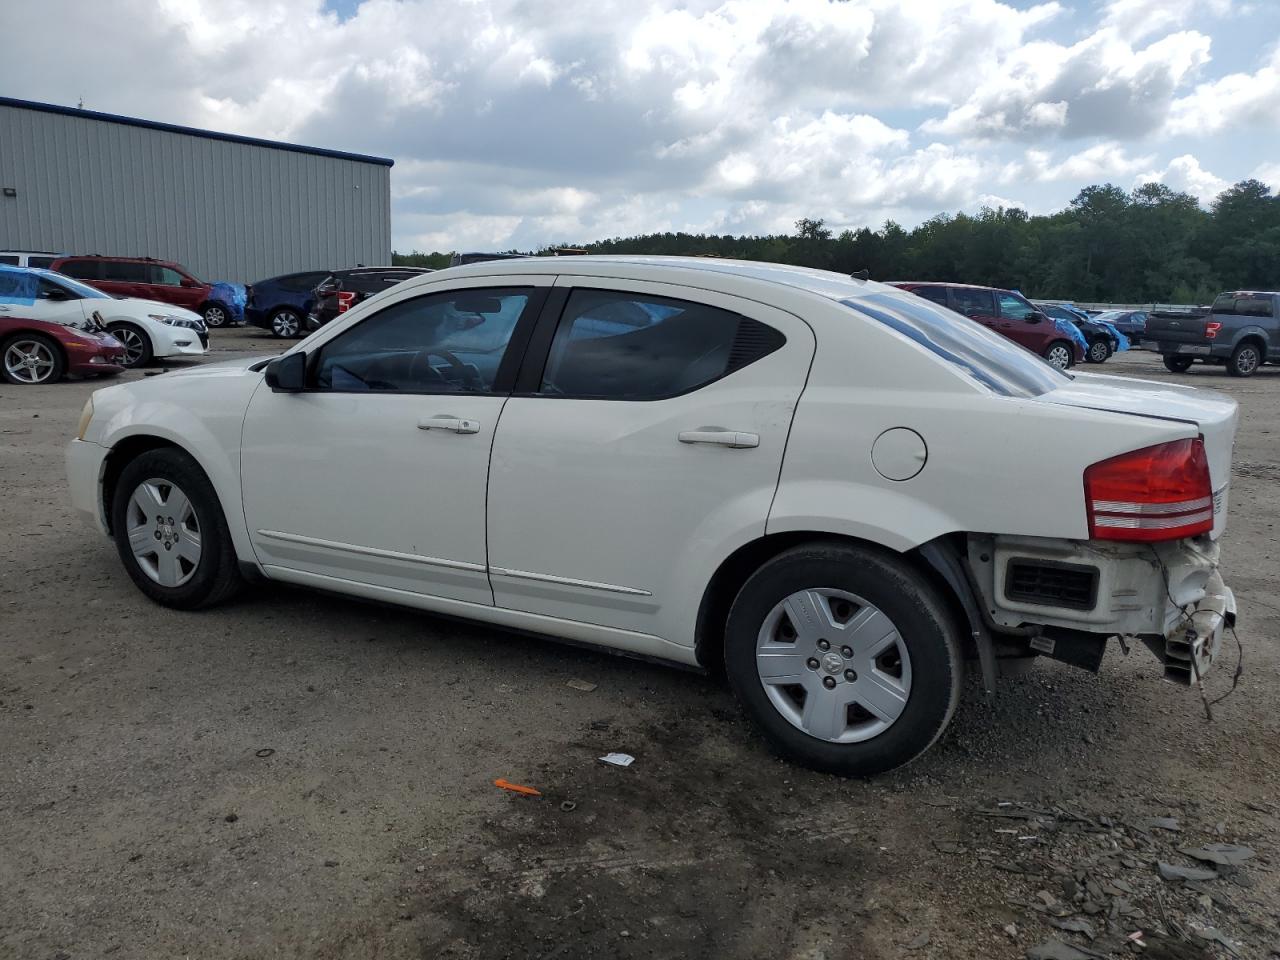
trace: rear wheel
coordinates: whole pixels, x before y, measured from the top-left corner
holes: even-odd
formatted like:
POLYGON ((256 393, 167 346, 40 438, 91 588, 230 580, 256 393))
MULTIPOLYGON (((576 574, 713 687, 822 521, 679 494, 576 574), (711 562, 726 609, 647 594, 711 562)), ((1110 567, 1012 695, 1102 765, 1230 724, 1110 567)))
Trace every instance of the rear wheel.
POLYGON ((1071 367, 1074 359, 1072 347, 1067 341, 1054 341, 1045 349, 1043 356, 1050 365, 1061 370, 1065 370, 1071 367))
POLYGON ((273 334, 279 338, 296 338, 302 333, 302 318, 298 313, 290 309, 281 309, 273 313, 270 319, 270 327, 273 334))
POLYGON ((959 647, 953 627, 932 587, 900 559, 879 551, 837 543, 817 543, 788 550, 764 565, 745 584, 731 607, 725 638, 725 669, 736 696, 772 746, 785 757, 817 769, 844 774, 874 774, 905 764, 933 745, 950 720, 959 699, 961 678, 959 647))
POLYGON ((1235 377, 1247 377, 1252 376, 1263 362, 1262 351, 1254 341, 1245 341, 1236 347, 1227 363, 1228 374, 1235 377))
POLYGON ((1102 363, 1109 359, 1112 355, 1112 350, 1109 343, 1104 339, 1099 339, 1091 343, 1086 353, 1086 360, 1091 363, 1098 364, 1102 363))
POLYGON ((5 380, 11 383, 21 385, 36 385, 56 382, 61 379, 65 370, 65 364, 61 350, 55 341, 41 334, 29 333, 17 335, 4 342, 0 350, 3 360, 1 367, 5 380))
POLYGON ((142 330, 130 324, 120 323, 108 324, 107 331, 125 346, 124 366, 130 368, 140 367, 150 363, 153 357, 153 350, 150 339, 142 330))
POLYGON ((1171 372, 1178 373, 1183 373, 1190 369, 1194 361, 1192 357, 1187 357, 1166 355, 1163 358, 1164 367, 1171 372))
POLYGON ((207 326, 211 328, 223 327, 229 323, 230 318, 226 309, 221 304, 207 304, 202 311, 202 316, 207 326))
POLYGON ((214 604, 232 595, 242 582, 226 522, 214 488, 205 473, 188 453, 172 448, 161 448, 143 453, 123 468, 115 489, 112 506, 112 528, 118 551, 127 572, 142 592, 160 604, 181 609, 194 609, 214 604))

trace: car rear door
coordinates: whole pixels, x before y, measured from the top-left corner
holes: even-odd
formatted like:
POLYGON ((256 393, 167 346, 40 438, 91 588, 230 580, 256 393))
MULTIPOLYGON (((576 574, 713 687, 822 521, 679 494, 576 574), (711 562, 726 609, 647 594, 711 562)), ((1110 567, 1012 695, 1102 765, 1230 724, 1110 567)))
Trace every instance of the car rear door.
POLYGON ((406 292, 348 326, 325 332, 309 352, 308 389, 294 394, 259 387, 250 402, 243 425, 242 482, 245 517, 253 546, 267 574, 279 579, 341 589, 373 588, 389 600, 406 593, 492 606, 485 542, 485 497, 492 439, 530 329, 553 278, 547 277, 477 278, 406 292))
POLYGON ((988 289, 963 287, 951 287, 949 291, 950 297, 949 306, 954 311, 960 313, 993 330, 999 332, 999 319, 996 313, 993 292, 988 289))
POLYGON ((615 279, 560 277, 537 328, 514 395, 506 403, 495 439, 489 482, 488 528, 491 584, 497 606, 622 630, 620 645, 639 650, 654 637, 690 644, 702 591, 719 562, 741 544, 762 535, 777 482, 790 423, 814 353, 814 334, 800 318, 757 302, 685 286, 615 279))

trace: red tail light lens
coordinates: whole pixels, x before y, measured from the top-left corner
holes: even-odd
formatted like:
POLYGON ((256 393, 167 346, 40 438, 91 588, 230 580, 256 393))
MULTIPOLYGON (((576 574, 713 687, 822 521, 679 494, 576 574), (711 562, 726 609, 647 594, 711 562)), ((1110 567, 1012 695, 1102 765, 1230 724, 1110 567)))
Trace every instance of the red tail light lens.
POLYGON ((1215 339, 1218 332, 1222 325, 1222 323, 1217 321, 1206 321, 1204 335, 1206 339, 1215 339))
POLYGON ((1090 537, 1096 539, 1149 542, 1181 539, 1209 532, 1213 525, 1213 501, 1207 458, 1202 440, 1198 438, 1170 442, 1137 450, 1094 464, 1085 470, 1084 482, 1090 537))
POLYGON ((337 293, 338 305, 338 313, 343 313, 350 309, 355 298, 355 292, 351 291, 341 291, 337 293))

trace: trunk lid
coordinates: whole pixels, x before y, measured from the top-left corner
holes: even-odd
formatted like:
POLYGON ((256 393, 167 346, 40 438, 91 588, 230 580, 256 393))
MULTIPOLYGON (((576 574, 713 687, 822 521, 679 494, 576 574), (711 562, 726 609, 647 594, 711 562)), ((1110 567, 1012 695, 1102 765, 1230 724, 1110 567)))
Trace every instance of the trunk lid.
POLYGON ((1205 324, 1212 317, 1208 312, 1152 312, 1148 317, 1146 339, 1159 342, 1182 343, 1210 343, 1205 337, 1205 324))
POLYGON ((1187 423, 1196 427, 1203 439, 1209 463, 1211 486, 1214 497, 1214 526, 1211 536, 1216 539, 1224 529, 1233 449, 1239 414, 1237 402, 1224 394, 1175 384, 1098 374, 1073 374, 1072 382, 1041 396, 1041 401, 1077 407, 1187 423))

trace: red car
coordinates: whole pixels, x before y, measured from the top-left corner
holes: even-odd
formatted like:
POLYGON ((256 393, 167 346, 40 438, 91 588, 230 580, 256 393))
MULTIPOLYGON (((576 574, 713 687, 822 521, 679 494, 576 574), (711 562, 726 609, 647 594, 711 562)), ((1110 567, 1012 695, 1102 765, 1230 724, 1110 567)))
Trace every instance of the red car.
POLYGON ((54 261, 50 269, 83 281, 112 295, 169 303, 203 314, 209 303, 212 286, 196 278, 180 264, 149 258, 85 255, 64 257, 54 261))
POLYGON ((970 318, 1038 354, 1056 368, 1065 369, 1084 359, 1083 349, 1076 341, 1063 335, 1053 320, 1019 294, 1005 289, 962 284, 902 281, 890 285, 909 291, 970 318))
POLYGON ((109 334, 26 318, 7 312, 0 314, 0 373, 7 382, 20 385, 48 384, 58 381, 66 374, 86 376, 119 374, 124 368, 125 346, 109 334))

